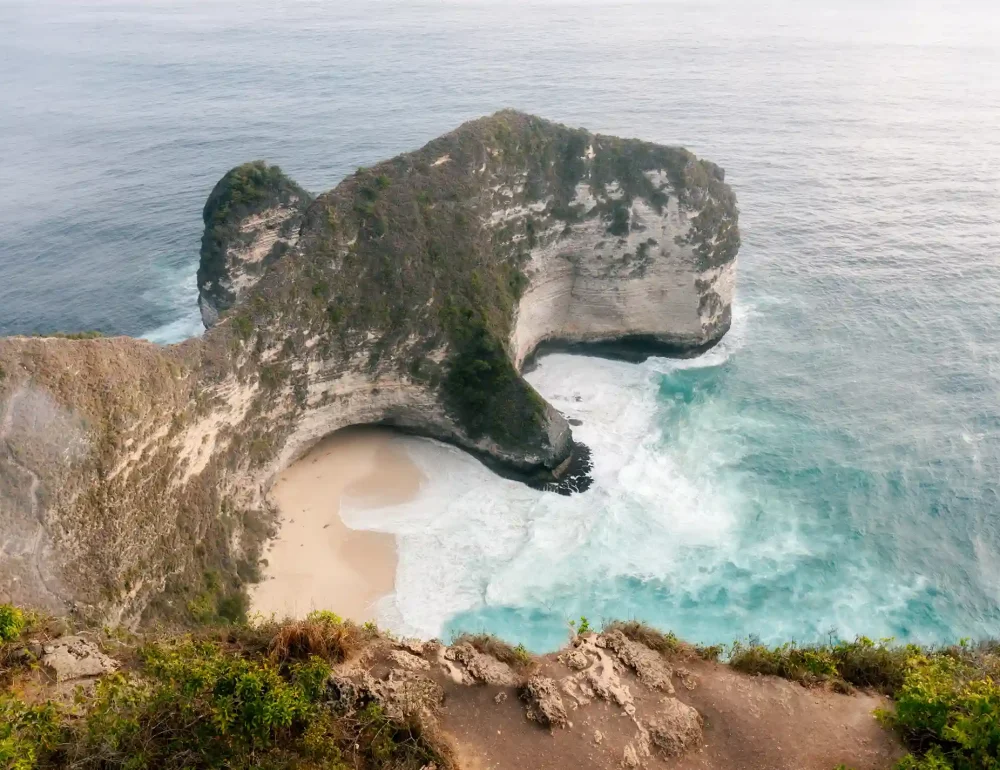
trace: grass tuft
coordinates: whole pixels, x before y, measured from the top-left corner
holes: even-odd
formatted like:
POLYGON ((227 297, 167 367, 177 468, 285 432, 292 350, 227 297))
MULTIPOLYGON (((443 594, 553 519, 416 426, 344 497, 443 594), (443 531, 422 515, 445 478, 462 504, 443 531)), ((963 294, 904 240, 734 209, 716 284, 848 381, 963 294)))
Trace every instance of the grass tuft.
POLYGON ((604 631, 618 631, 631 640, 642 644, 665 655, 669 655, 680 651, 683 645, 673 633, 664 633, 644 623, 636 621, 615 621, 604 627, 604 631))
POLYGON ((532 667, 534 663, 530 654, 524 646, 519 644, 515 647, 492 635, 486 634, 463 634, 454 639, 454 644, 468 644, 481 653, 492 656, 499 661, 517 669, 524 670, 532 667))
POLYGON ((325 612, 316 612, 311 614, 304 620, 291 622, 281 625, 273 637, 269 646, 269 651, 271 658, 281 663, 298 660, 306 660, 313 656, 335 663, 343 662, 351 657, 362 647, 367 632, 350 621, 344 621, 333 613, 325 612))

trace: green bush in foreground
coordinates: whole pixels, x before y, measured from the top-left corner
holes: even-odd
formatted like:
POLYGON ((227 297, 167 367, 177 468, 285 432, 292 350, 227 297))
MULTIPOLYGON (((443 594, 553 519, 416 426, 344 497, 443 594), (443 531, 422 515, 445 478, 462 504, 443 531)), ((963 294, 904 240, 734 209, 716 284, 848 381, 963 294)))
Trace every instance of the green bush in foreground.
POLYGON ((39 706, 30 706, 13 697, 0 694, 0 767, 4 770, 33 770, 44 765, 39 764, 40 759, 52 753, 59 745, 62 731, 60 711, 50 702, 39 706))
POLYGON ((0 604, 0 643, 7 643, 16 640, 24 630, 27 624, 27 620, 23 611, 18 608, 8 604, 0 604))
MULTIPOLYGON (((335 702, 328 690, 330 663, 316 654, 305 659, 285 659, 216 640, 182 639, 148 645, 138 650, 135 671, 104 676, 91 693, 78 692, 77 705, 66 711, 51 703, 31 706, 10 695, 0 696, 0 770, 54 770, 58 768, 142 770, 275 769, 282 768, 338 770, 361 767, 371 770, 416 770, 432 763, 443 770, 452 766, 440 744, 426 736, 417 720, 395 721, 373 703, 354 705, 335 702)), ((320 619, 323 624, 338 625, 333 615, 320 619)), ((248 637, 260 631, 249 628, 248 637)))
POLYGON ((908 744, 919 750, 928 749, 920 760, 909 756, 898 765, 899 770, 1000 770, 1000 685, 995 678, 998 671, 998 661, 993 653, 976 653, 961 649, 910 657, 904 683, 894 695, 895 710, 878 712, 883 723, 897 730, 908 744))

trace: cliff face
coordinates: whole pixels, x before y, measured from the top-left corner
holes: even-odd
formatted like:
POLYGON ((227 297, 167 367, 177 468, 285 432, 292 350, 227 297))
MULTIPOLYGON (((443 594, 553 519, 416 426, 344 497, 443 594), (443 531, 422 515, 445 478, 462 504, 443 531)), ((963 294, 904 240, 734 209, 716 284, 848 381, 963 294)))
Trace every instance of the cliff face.
POLYGON ((221 179, 208 198, 203 214, 206 227, 202 242, 198 274, 199 306, 205 327, 212 327, 221 314, 236 304, 259 279, 265 270, 296 245, 302 217, 312 198, 307 192, 290 181, 276 168, 259 161, 234 168, 221 179))
POLYGON ((356 173, 314 201, 275 167, 250 163, 227 174, 209 198, 199 275, 200 305, 209 330, 202 339, 166 348, 126 339, 80 341, 13 338, 0 341, 0 406, 5 414, 0 442, 0 499, 8 538, 0 578, 0 599, 76 603, 79 609, 113 620, 136 619, 155 596, 157 613, 185 612, 193 605, 220 608, 243 581, 254 576, 257 549, 266 532, 267 489, 273 476, 329 432, 354 424, 383 423, 455 443, 508 474, 557 489, 586 488, 586 449, 574 444, 568 423, 520 377, 520 369, 540 344, 583 346, 635 356, 698 351, 720 339, 729 326, 734 261, 739 244, 735 199, 718 168, 681 149, 588 134, 511 111, 465 125, 422 149, 356 173))

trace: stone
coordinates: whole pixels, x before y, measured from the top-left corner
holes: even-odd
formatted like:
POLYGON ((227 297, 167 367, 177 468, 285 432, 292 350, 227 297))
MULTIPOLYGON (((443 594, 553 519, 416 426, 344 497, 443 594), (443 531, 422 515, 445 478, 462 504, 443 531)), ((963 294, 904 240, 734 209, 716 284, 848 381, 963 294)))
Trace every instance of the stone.
POLYGON ((703 733, 703 719, 696 709, 674 698, 665 698, 661 703, 656 715, 649 720, 646 725, 652 745, 669 758, 679 756, 702 742, 703 733))
POLYGON ((426 670, 430 669, 430 662, 409 652, 402 650, 391 650, 388 657, 398 666, 404 669, 412 671, 426 670))
POLYGON ((518 684, 518 678, 509 665, 497 660, 491 656, 480 652, 470 645, 463 643, 447 649, 444 654, 445 659, 461 664, 472 679, 483 684, 497 686, 510 687, 518 684))
POLYGON ((562 653, 558 656, 558 660, 569 668, 576 670, 582 670, 586 668, 590 665, 590 660, 583 651, 577 648, 574 648, 562 653))
POLYGON ((523 689, 523 696, 528 704, 528 717, 546 727, 564 727, 568 725, 568 716, 557 686, 553 679, 539 675, 535 675, 528 680, 523 689))
POLYGON ((621 631, 615 630, 601 635, 597 644, 613 651, 623 664, 634 671, 641 682, 649 687, 674 695, 674 688, 671 680, 673 671, 661 654, 640 643, 627 638, 621 631))
POLYGON ((96 645, 80 636, 70 636, 61 638, 45 646, 41 660, 42 665, 51 672, 57 683, 100 676, 118 670, 119 663, 103 653, 96 645))

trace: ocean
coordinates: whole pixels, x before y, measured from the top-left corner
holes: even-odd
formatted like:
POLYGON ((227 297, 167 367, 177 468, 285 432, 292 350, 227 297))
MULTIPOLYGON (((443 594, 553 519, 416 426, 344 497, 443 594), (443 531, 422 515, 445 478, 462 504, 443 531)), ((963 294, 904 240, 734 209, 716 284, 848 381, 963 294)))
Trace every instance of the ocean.
POLYGON ((330 188, 353 169, 419 146, 467 119, 511 106, 592 130, 682 145, 723 166, 739 198, 743 236, 733 329, 721 345, 698 359, 635 365, 562 355, 545 358, 530 378, 543 395, 583 424, 575 431, 595 452, 594 488, 567 499, 499 479, 461 452, 416 439, 402 439, 429 479, 416 502, 373 513, 345 510, 348 523, 397 533, 400 561, 396 593, 380 607, 382 623, 402 633, 445 636, 460 630, 488 630, 541 651, 563 643, 571 619, 641 618, 695 642, 718 643, 753 635, 768 642, 871 636, 925 642, 1000 635, 1000 41, 1000 8, 991 0, 670 0, 638 2, 436 0, 375 2, 226 0, 0 0, 0 334, 94 329, 167 343, 200 333, 195 284, 203 202, 216 180, 237 162, 265 157, 313 192, 330 188))

